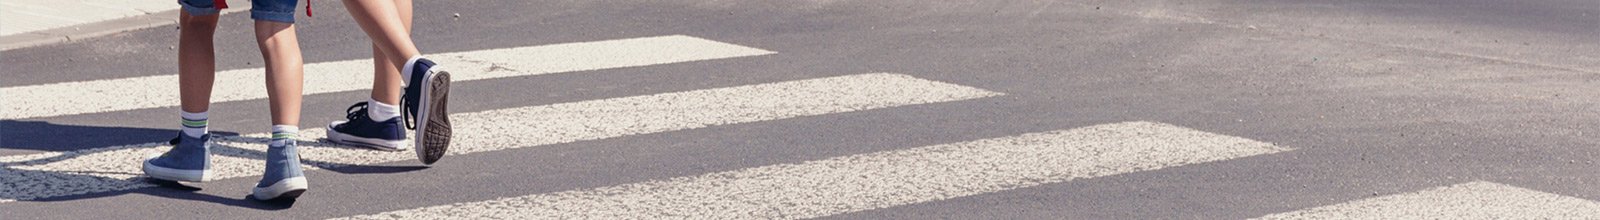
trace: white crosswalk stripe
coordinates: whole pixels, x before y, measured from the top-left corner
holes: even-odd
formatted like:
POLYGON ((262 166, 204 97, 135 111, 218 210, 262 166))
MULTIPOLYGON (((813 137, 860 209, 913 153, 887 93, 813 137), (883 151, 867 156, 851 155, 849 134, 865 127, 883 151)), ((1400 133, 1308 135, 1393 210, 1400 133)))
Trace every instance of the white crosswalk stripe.
POLYGON ((356 216, 350 219, 423 219, 442 218, 487 219, 563 219, 584 218, 617 219, 703 218, 714 219, 782 219, 809 218, 980 194, 1060 182, 1287 151, 1289 149, 1262 142, 1152 122, 1128 122, 999 138, 840 157, 794 164, 781 164, 693 176, 591 189, 542 194, 356 216))
MULTIPOLYGON (((453 75, 455 82, 498 78, 664 64, 773 54, 775 52, 686 36, 665 36, 462 52, 427 55, 429 58, 465 74, 453 75)), ((24 105, 4 105, 0 110, 0 119, 33 118, 178 106, 177 75, 163 75, 11 87, 0 88, 0 103, 28 103, 24 105)), ((304 94, 316 94, 370 89, 372 79, 370 59, 305 64, 304 94)), ((216 74, 212 102, 264 99, 267 95, 261 68, 221 71, 216 74)))
POLYGON ((1600 219, 1600 202, 1542 192, 1513 186, 1489 182, 1478 181, 1408 193, 1384 196, 1301 210, 1264 216, 1256 219, 1600 219))
MULTIPOLYGON (((345 217, 349 219, 484 218, 717 218, 810 218, 914 204, 1057 183, 1292 151, 1286 146, 1156 122, 1135 121, 852 155, 788 164, 778 164, 592 188, 405 209, 345 217)), ((461 155, 746 123, 994 97, 1003 93, 894 73, 870 73, 832 77, 500 109, 452 114, 455 135, 450 154, 461 155)), ((457 70, 456 82, 768 55, 777 52, 686 36, 663 36, 435 54, 429 56, 457 70)), ((1572 218, 1600 219, 1600 202, 1536 191, 1491 182, 1473 182, 1409 193, 1378 197, 1263 216, 1258 219, 1572 218)), ((101 148, 0 157, 0 204, 56 197, 154 187, 143 180, 139 165, 144 158, 170 149, 165 143, 147 143, 101 148)), ((0 88, 0 119, 53 117, 177 106, 176 75, 151 76, 0 88)), ((414 160, 414 153, 379 151, 321 143, 325 129, 311 125, 300 133, 302 159, 311 170, 414 160)), ((255 177, 262 169, 267 133, 215 138, 213 179, 255 177)), ((364 90, 371 82, 369 59, 307 64, 306 95, 364 90)), ((265 99, 258 68, 218 72, 213 102, 265 99)))
MULTIPOLYGON (((453 114, 456 137, 450 154, 465 154, 687 129, 920 104, 955 101, 1003 95, 992 91, 920 79, 900 74, 876 73, 692 91, 453 114)), ((0 199, 19 200, 118 190, 151 186, 135 178, 141 173, 137 165, 147 155, 157 154, 167 149, 159 143, 143 144, 69 152, 0 157, 0 199)), ((218 140, 212 167, 216 178, 227 178, 253 176, 262 171, 261 154, 266 148, 265 133, 218 140)), ((377 151, 309 143, 324 136, 324 129, 308 129, 301 132, 303 161, 322 167, 413 160, 415 154, 377 151)))

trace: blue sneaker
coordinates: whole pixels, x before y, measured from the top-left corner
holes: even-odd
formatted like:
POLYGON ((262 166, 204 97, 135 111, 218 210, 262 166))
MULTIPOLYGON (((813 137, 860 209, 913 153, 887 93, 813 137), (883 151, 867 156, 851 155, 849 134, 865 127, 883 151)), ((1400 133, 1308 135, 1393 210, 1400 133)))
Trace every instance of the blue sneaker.
POLYGON ((347 121, 335 121, 328 126, 327 137, 330 141, 341 144, 367 147, 382 150, 397 151, 406 150, 405 139, 405 129, 400 117, 391 118, 382 122, 374 122, 368 115, 367 102, 359 102, 347 108, 347 121))
POLYGON ((425 164, 431 164, 442 158, 449 147, 452 131, 448 116, 447 108, 450 79, 450 74, 430 60, 426 59, 419 59, 402 70, 412 73, 402 96, 402 115, 407 118, 406 123, 407 127, 415 129, 415 140, 414 145, 420 160, 425 164), (421 123, 420 127, 414 124, 421 123))
POLYGON ((207 179, 210 175, 209 169, 210 165, 209 158, 209 140, 211 135, 207 134, 197 138, 186 135, 180 133, 171 143, 175 146, 172 149, 158 156, 145 160, 142 169, 147 176, 158 179, 191 182, 201 182, 207 179))
POLYGON ((262 179, 255 187, 252 192, 252 196, 259 200, 292 199, 298 197, 308 189, 308 184, 302 171, 295 141, 291 140, 285 140, 283 146, 269 146, 267 153, 265 171, 262 179))

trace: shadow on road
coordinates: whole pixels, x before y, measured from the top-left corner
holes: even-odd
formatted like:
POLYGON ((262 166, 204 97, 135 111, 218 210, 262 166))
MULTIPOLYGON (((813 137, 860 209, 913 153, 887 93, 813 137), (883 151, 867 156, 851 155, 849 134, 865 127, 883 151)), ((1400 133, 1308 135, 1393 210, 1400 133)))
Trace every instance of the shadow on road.
MULTIPOLYGON (((36 121, 0 120, 0 148, 11 149, 45 151, 70 151, 165 141, 175 136, 180 131, 173 129, 155 129, 145 128, 109 127, 55 124, 48 122, 36 121)), ((217 135, 236 136, 240 134, 229 132, 212 132, 217 135)))
MULTIPOLYGON (((62 125, 45 122, 4 120, 0 124, 4 129, 0 132, 5 138, 0 141, 0 148, 50 151, 64 153, 34 158, 0 160, 0 188, 0 200, 43 202, 69 201, 122 195, 132 193, 143 194, 172 199, 202 201, 237 207, 265 210, 279 210, 293 207, 294 200, 259 201, 246 196, 233 198, 197 193, 201 188, 176 182, 147 178, 141 173, 128 173, 124 171, 84 170, 51 170, 49 164, 72 160, 88 155, 128 149, 157 147, 164 150, 172 145, 168 141, 177 134, 178 130, 138 128, 62 125)), ((410 172, 429 168, 425 166, 385 166, 342 164, 302 159, 302 165, 348 174, 381 174, 410 172)), ((214 142, 212 146, 212 156, 261 158, 266 152, 214 142)), ((271 140, 265 138, 243 137, 233 132, 212 131, 212 134, 234 142, 265 143, 271 140)), ((301 148, 341 148, 362 149, 366 148, 339 145, 320 141, 307 141, 300 144, 301 148)), ((127 166, 136 167, 141 165, 131 161, 127 166)), ((74 169, 94 169, 90 168, 69 168, 74 169)))
POLYGON ((145 178, 136 179, 145 183, 153 184, 160 187, 146 187, 120 191, 94 193, 26 200, 34 202, 45 202, 68 201, 114 196, 133 193, 149 195, 171 199, 200 201, 244 208, 263 210, 281 210, 291 208, 295 200, 270 200, 266 201, 256 200, 249 195, 233 198, 197 193, 201 188, 170 181, 145 178))
POLYGON ((331 167, 325 169, 332 171, 347 174, 379 174, 400 173, 416 171, 429 168, 426 166, 383 166, 361 165, 349 165, 347 166, 331 167))

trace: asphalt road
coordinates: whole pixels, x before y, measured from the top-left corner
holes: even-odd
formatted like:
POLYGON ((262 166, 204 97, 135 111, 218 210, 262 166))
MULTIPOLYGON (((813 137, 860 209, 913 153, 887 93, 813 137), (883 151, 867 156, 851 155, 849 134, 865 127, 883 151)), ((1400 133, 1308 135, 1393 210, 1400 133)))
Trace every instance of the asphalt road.
MULTIPOLYGON (((885 72, 990 91, 1000 95, 612 137, 451 156, 427 168, 414 161, 385 162, 350 168, 307 171, 314 188, 293 204, 268 204, 244 199, 256 178, 234 178, 196 184, 197 190, 163 187, 126 189, 0 203, 5 219, 172 218, 328 218, 620 185, 985 139, 1133 121, 1155 122, 1264 142, 1290 151, 1034 185, 1012 189, 824 215, 831 218, 1142 219, 1225 219, 1248 218, 1481 181, 1590 201, 1600 201, 1600 73, 1600 0, 1241 1, 1237 0, 1033 1, 695 1, 418 1, 414 37, 427 54, 672 35, 684 35, 776 52, 770 55, 458 82, 453 87, 452 112, 471 112, 885 72)), ((177 29, 167 26, 60 44, 3 51, 4 87, 175 74, 177 29)), ((176 106, 0 120, 0 157, 63 152, 163 141, 176 132, 176 106)), ((371 58, 368 43, 339 4, 316 4, 316 17, 299 17, 298 32, 307 63, 371 58)), ((216 39, 219 70, 260 68, 246 12, 225 15, 216 39)), ((268 132, 266 101, 254 99, 213 103, 211 130, 243 134, 268 132)), ((344 107, 367 96, 364 90, 306 95, 301 127, 314 128, 343 117, 344 107)))

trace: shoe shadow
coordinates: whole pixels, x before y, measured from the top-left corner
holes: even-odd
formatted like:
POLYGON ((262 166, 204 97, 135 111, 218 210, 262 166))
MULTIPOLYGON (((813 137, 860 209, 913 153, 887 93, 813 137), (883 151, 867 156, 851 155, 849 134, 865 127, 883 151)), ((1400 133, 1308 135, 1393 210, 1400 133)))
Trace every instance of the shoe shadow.
POLYGON ((206 202, 237 207, 261 210, 281 210, 292 208, 295 200, 257 200, 248 195, 241 198, 231 198, 199 193, 202 188, 171 181, 140 177, 138 181, 153 184, 158 187, 143 187, 126 190, 73 195, 24 200, 35 202, 44 202, 67 201, 107 197, 129 194, 142 194, 165 198, 206 202))
MULTIPOLYGON (((165 141, 176 135, 180 131, 173 129, 162 129, 73 125, 57 124, 41 121, 0 120, 0 138, 0 149, 7 149, 41 151, 54 151, 59 152, 80 150, 165 141), (115 134, 113 135, 75 135, 77 134, 115 134)), ((240 134, 231 132, 213 132, 213 134, 236 136, 240 134)))
POLYGON ((347 165, 338 167, 324 168, 327 170, 345 174, 385 174, 411 172, 430 168, 427 166, 383 166, 361 165, 347 165))
MULTIPOLYGON (((266 210, 278 210, 291 208, 295 200, 276 200, 260 201, 247 196, 240 198, 233 198, 197 193, 202 188, 169 181, 152 181, 141 173, 115 172, 88 170, 39 170, 36 166, 65 161, 89 155, 128 148, 161 147, 171 146, 166 142, 177 134, 178 130, 64 125, 33 121, 0 120, 0 137, 0 149, 14 149, 48 151, 61 153, 37 158, 23 157, 0 161, 0 187, 0 200, 33 201, 40 202, 67 201, 116 196, 132 193, 144 194, 166 198, 201 201, 239 207, 266 210), (64 138, 62 134, 116 134, 64 138), (77 189, 63 186, 85 185, 81 183, 101 184, 77 189), (88 193, 70 194, 79 191, 88 193)), ((302 160, 303 164, 341 173, 353 174, 400 173, 426 169, 426 166, 380 166, 341 164, 322 161, 302 160)), ((265 152, 220 144, 215 144, 213 151, 236 151, 255 156, 265 155, 265 152)), ((319 141, 306 143, 302 146, 362 149, 366 148, 338 145, 319 141)), ((212 131, 213 135, 244 138, 233 132, 212 131)), ((265 143, 270 140, 266 138, 251 139, 244 137, 245 141, 265 143)), ((127 166, 140 166, 136 162, 127 166)))
MULTIPOLYGON (((427 169, 430 166, 405 165, 393 166, 373 165, 351 164, 336 164, 338 165, 322 167, 324 169, 345 174, 385 174, 411 172, 427 169)), ((323 138, 318 141, 325 147, 333 147, 355 149, 361 149, 379 151, 387 151, 397 153, 407 153, 407 151, 397 151, 381 150, 365 147, 348 145, 336 143, 330 140, 323 138)))
POLYGON ((262 210, 281 210, 292 208, 296 200, 292 199, 258 200, 251 195, 248 195, 237 199, 199 193, 195 193, 202 188, 186 185, 178 182, 147 178, 143 178, 148 182, 161 187, 156 187, 136 190, 133 192, 166 198, 208 202, 225 205, 262 210))
MULTIPOLYGON (((301 157, 302 164, 313 166, 322 169, 345 174, 385 174, 411 172, 429 168, 429 166, 405 165, 394 166, 374 165, 352 164, 323 161, 301 157)), ((300 142, 297 147, 308 148, 331 148, 353 150, 364 150, 399 153, 410 153, 405 151, 389 151, 381 150, 365 147, 348 145, 335 143, 324 138, 313 142, 300 142)), ((236 136, 225 137, 231 141, 236 141, 256 143, 265 143, 271 140, 268 138, 236 136)), ((265 152, 234 147, 219 144, 212 147, 226 147, 232 150, 246 151, 248 154, 257 155, 264 155, 265 152)))
POLYGON ((143 173, 91 170, 53 170, 37 167, 104 152, 154 145, 177 135, 179 130, 139 128, 66 125, 37 121, 0 120, 0 150, 44 151, 49 153, 26 153, 0 157, 9 159, 0 160, 0 187, 0 200, 33 201, 61 201, 112 196, 135 192, 139 182, 131 181, 123 176, 139 176, 143 173), (87 191, 92 193, 57 196, 52 195, 69 194, 74 191, 87 191), (80 135, 76 134, 115 134, 111 135, 80 135), (124 189, 105 191, 109 189, 124 189), (30 156, 49 155, 40 157, 30 156))

